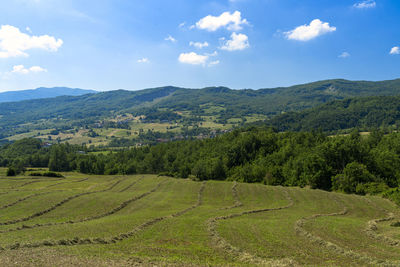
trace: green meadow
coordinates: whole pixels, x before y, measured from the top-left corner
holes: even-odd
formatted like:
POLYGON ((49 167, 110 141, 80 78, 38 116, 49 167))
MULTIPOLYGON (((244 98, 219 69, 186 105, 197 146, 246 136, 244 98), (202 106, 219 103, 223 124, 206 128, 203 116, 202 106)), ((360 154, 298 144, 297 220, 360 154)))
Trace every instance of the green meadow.
POLYGON ((2 171, 0 175, 0 266, 74 266, 78 265, 121 266, 133 265, 144 266, 359 266, 400 266, 400 227, 395 226, 400 219, 400 210, 395 204, 379 197, 348 195, 304 188, 288 187, 275 187, 256 184, 211 181, 203 182, 150 175, 118 176, 96 176, 65 172, 65 178, 33 177, 28 176, 6 177, 2 171))

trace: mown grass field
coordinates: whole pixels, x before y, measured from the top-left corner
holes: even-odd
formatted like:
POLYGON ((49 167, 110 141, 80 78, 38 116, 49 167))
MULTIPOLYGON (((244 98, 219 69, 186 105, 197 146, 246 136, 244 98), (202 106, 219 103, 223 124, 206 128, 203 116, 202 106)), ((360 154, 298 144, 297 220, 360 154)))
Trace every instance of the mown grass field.
POLYGON ((148 175, 122 176, 90 176, 73 173, 65 174, 66 179, 25 176, 10 178, 0 175, 0 266, 7 266, 126 266, 130 265, 147 266, 157 265, 186 266, 343 266, 400 266, 400 227, 390 226, 400 219, 400 209, 387 200, 376 197, 365 197, 326 192, 318 190, 264 186, 259 184, 247 184, 211 181, 201 182, 148 175))

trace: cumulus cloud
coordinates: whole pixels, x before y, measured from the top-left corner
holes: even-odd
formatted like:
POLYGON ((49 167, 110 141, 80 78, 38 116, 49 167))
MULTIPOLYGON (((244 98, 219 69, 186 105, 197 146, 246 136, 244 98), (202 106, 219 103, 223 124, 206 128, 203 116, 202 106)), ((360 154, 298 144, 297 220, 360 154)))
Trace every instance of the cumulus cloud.
POLYGON ((215 51, 212 53, 208 53, 204 54, 210 57, 214 57, 218 55, 218 53, 219 52, 215 51))
POLYGON ((249 41, 248 40, 248 36, 244 34, 238 33, 240 34, 234 33, 231 34, 231 39, 226 41, 225 42, 220 48, 220 49, 230 51, 243 50, 250 47, 249 41))
POLYGON ((178 41, 173 37, 171 35, 167 35, 169 36, 167 37, 163 40, 173 42, 174 43, 178 41))
POLYGON ((237 11, 233 12, 234 13, 226 12, 223 13, 219 16, 215 16, 209 15, 201 19, 196 23, 196 27, 199 29, 210 31, 215 31, 221 28, 225 28, 232 31, 238 31, 242 29, 242 25, 247 25, 248 21, 246 19, 242 19, 241 16, 241 12, 237 11))
POLYGON ((202 42, 204 43, 198 42, 192 42, 192 41, 188 44, 191 46, 193 46, 199 49, 201 49, 205 47, 208 47, 209 46, 208 42, 202 42))
POLYGON ((188 53, 181 53, 178 58, 179 62, 186 64, 197 65, 205 65, 210 56, 206 55, 201 55, 194 52, 190 52, 188 53))
POLYGON ((151 61, 147 58, 140 58, 142 59, 138 59, 137 62, 140 63, 148 63, 151 61))
POLYGON ((23 33, 17 28, 13 26, 7 25, 2 25, 0 29, 0 58, 6 58, 22 56, 29 56, 26 52, 27 50, 36 49, 40 49, 55 52, 62 46, 63 42, 61 39, 57 39, 51 36, 47 35, 35 36, 23 33))
POLYGON ((292 30, 284 33, 289 40, 308 41, 324 34, 336 31, 336 27, 330 26, 328 22, 323 22, 319 19, 315 19, 308 25, 303 25, 299 26, 292 30))
POLYGON ((395 55, 396 55, 400 54, 400 47, 396 46, 392 48, 390 52, 390 54, 395 55))
POLYGON ((24 74, 34 73, 47 72, 47 70, 39 66, 33 66, 29 68, 25 68, 24 65, 15 65, 17 66, 13 66, 13 71, 12 69, 11 73, 24 74))
POLYGON ((344 52, 340 54, 339 57, 340 58, 347 58, 351 56, 350 53, 346 52, 344 52))
POLYGON ((209 66, 212 67, 210 66, 215 66, 219 64, 221 62, 218 60, 216 60, 211 62, 207 65, 209 66))
POLYGON ((364 0, 366 1, 359 2, 353 5, 353 7, 360 9, 373 8, 377 7, 376 6, 376 2, 373 0, 364 0))

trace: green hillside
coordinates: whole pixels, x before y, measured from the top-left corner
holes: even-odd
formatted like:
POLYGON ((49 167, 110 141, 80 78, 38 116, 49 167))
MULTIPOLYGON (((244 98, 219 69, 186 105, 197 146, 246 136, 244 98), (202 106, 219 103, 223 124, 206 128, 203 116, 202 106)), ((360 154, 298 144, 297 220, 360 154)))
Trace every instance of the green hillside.
POLYGON ((280 131, 309 131, 319 129, 328 132, 333 132, 341 130, 356 128, 363 130, 369 130, 373 128, 379 128, 383 127, 397 129, 400 125, 400 97, 396 96, 382 96, 378 97, 374 97, 354 98, 350 99, 333 101, 313 108, 298 112, 290 112, 274 117, 266 123, 280 131))
POLYGON ((65 179, 45 178, 36 179, 25 176, 12 178, 0 177, 0 242, 2 250, 0 254, 0 266, 70 266, 83 265, 110 266, 144 265, 181 266, 311 266, 341 266, 345 265, 372 266, 398 266, 400 262, 400 228, 391 226, 400 219, 400 209, 393 204, 378 197, 364 197, 289 187, 273 187, 256 184, 247 184, 231 182, 200 182, 147 175, 127 176, 88 176, 77 174, 67 174, 65 179))
MULTIPOLYGON (((316 106, 329 101, 353 97, 390 95, 394 96, 400 94, 400 80, 376 82, 335 80, 328 80, 313 83, 283 88, 251 90, 234 90, 224 87, 213 87, 201 89, 188 89, 173 87, 165 87, 135 91, 129 91, 119 90, 73 97, 69 96, 0 104, 0 137, 9 138, 19 134, 35 132, 32 136, 38 136, 44 133, 46 137, 52 129, 62 131, 101 127, 105 124, 110 126, 110 121, 115 125, 110 128, 119 129, 134 129, 136 124, 132 123, 136 117, 136 122, 142 123, 139 128, 153 131, 154 127, 145 127, 149 123, 163 123, 164 132, 171 128, 177 128, 175 134, 163 135, 156 138, 170 138, 188 130, 184 127, 200 128, 208 131, 218 129, 223 130, 238 126, 248 122, 262 121, 284 112, 297 111, 316 106), (115 123, 126 124, 121 127, 115 123)), ((108 134, 97 130, 96 134, 102 137, 101 140, 90 140, 101 144, 105 144, 111 142, 106 138, 108 134)), ((138 134, 138 130, 134 130, 127 133, 121 132, 122 135, 129 136, 134 139, 138 134)), ((87 143, 89 139, 78 139, 76 143, 87 143)), ((62 136, 53 135, 54 139, 67 140, 62 136)), ((87 134, 82 132, 79 136, 87 134)))

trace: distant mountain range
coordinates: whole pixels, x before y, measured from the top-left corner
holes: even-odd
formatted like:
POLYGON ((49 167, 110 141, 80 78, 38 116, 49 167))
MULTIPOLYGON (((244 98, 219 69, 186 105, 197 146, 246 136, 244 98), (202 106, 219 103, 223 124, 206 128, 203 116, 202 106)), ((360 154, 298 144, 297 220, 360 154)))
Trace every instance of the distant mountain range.
POLYGON ((95 93, 98 91, 91 90, 87 90, 75 88, 60 87, 48 88, 41 87, 41 88, 27 90, 15 91, 9 91, 0 93, 0 102, 13 102, 27 100, 35 99, 50 98, 60 96, 78 96, 91 93, 95 93))

